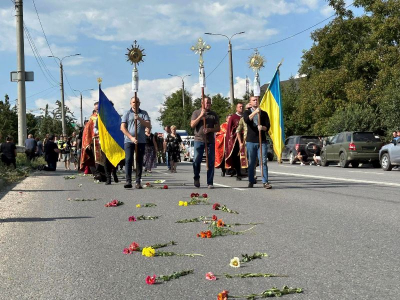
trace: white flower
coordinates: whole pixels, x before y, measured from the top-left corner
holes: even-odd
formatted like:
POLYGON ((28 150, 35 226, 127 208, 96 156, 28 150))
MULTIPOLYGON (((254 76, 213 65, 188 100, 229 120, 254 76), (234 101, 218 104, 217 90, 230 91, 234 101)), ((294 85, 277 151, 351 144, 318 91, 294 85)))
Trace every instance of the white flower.
POLYGON ((233 257, 235 258, 231 259, 230 264, 231 267, 238 268, 240 267, 240 259, 237 257, 233 257))

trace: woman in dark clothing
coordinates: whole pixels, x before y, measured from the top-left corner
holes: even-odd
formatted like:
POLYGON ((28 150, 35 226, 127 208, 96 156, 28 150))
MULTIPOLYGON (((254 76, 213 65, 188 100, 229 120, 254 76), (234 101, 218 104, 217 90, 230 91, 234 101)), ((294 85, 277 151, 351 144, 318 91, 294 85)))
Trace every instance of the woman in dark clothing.
POLYGON ((12 137, 8 136, 6 139, 6 143, 2 143, 0 148, 1 156, 1 160, 6 166, 10 166, 12 164, 16 169, 16 163, 17 149, 12 137))
POLYGON ((150 174, 152 169, 152 168, 156 168, 156 154, 158 150, 157 143, 154 134, 152 134, 150 129, 146 127, 145 131, 146 139, 145 151, 144 158, 144 163, 145 173, 147 170, 150 174))
POLYGON ((167 145, 167 151, 169 156, 169 160, 171 163, 171 173, 176 173, 176 166, 178 161, 180 161, 180 147, 184 148, 183 147, 182 142, 180 135, 176 133, 176 127, 177 126, 173 125, 169 128, 171 128, 171 133, 167 135, 166 141, 167 145))

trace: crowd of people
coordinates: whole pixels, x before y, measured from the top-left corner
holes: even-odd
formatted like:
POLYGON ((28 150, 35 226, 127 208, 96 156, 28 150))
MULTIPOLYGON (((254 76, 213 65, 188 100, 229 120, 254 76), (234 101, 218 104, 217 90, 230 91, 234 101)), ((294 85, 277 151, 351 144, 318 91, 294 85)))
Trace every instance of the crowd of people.
MULTIPOLYGON (((151 132, 151 121, 148 113, 140 108, 140 98, 132 97, 130 101, 130 107, 122 116, 120 129, 124 136, 124 146, 125 158, 116 165, 112 164, 102 150, 99 138, 98 119, 98 101, 94 105, 94 109, 90 117, 78 132, 74 132, 69 136, 47 134, 43 141, 29 133, 25 143, 25 152, 27 159, 32 160, 43 155, 48 165, 40 168, 44 171, 56 171, 58 162, 64 162, 65 170, 71 170, 72 164, 75 170, 93 174, 95 179, 110 185, 112 176, 115 182, 119 181, 115 170, 125 167, 125 181, 124 188, 132 188, 132 170, 136 171, 135 187, 141 190, 141 179, 143 170, 150 173, 157 167, 157 163, 165 162, 170 173, 177 173, 177 166, 181 159, 181 153, 185 148, 181 137, 177 132, 176 125, 166 126, 163 134, 151 132), (137 120, 137 129, 134 125, 137 120)), ((237 103, 235 114, 229 115, 224 123, 220 124, 218 116, 211 108, 213 100, 209 97, 204 97, 202 104, 202 108, 194 111, 191 118, 190 125, 194 132, 194 156, 193 160, 194 186, 201 187, 200 174, 203 155, 206 150, 208 163, 207 168, 206 184, 209 189, 214 189, 214 168, 220 168, 222 177, 226 174, 233 176, 239 181, 248 173, 248 187, 252 187, 257 183, 256 168, 258 161, 262 160, 262 183, 264 188, 268 189, 272 188, 268 181, 267 152, 267 135, 270 125, 268 114, 259 109, 259 97, 251 97, 245 108, 243 103, 237 103), (262 151, 262 158, 260 158, 260 146, 262 151)), ((1 160, 7 165, 16 166, 16 147, 11 136, 6 138, 6 143, 1 144, 1 160)))

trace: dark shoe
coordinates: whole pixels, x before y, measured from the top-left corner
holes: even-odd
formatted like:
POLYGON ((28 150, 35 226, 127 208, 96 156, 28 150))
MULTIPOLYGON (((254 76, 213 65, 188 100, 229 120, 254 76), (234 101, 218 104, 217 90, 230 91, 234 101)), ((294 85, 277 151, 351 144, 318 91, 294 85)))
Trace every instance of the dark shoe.
POLYGON ((136 189, 142 189, 142 187, 140 183, 136 183, 135 186, 136 189))
POLYGON ((114 182, 117 183, 119 182, 119 180, 117 176, 118 175, 114 175, 113 179, 114 177, 114 182))
POLYGON ((124 188, 132 188, 132 184, 130 183, 128 183, 124 185, 124 188))
POLYGON ((271 185, 268 183, 264 183, 263 186, 265 189, 272 189, 272 185, 271 185))
POLYGON ((194 186, 198 188, 200 187, 200 183, 199 179, 194 179, 194 186))
POLYGON ((107 181, 106 180, 105 185, 111 185, 111 181, 107 181))
POLYGON ((250 182, 249 181, 248 188, 253 188, 253 186, 254 184, 250 182))
POLYGON ((225 172, 222 171, 221 173, 221 177, 225 177, 225 172))
POLYGON ((243 179, 241 177, 237 176, 236 179, 236 181, 241 181, 243 179))

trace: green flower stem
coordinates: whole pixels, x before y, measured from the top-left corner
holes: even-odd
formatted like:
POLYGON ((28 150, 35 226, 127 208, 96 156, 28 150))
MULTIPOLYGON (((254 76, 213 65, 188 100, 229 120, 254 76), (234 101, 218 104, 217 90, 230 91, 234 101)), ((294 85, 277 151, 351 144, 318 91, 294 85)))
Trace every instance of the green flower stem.
POLYGON ((194 270, 192 269, 190 270, 186 270, 178 272, 175 272, 170 275, 159 275, 156 280, 169 281, 173 279, 178 279, 180 277, 185 276, 191 274, 193 274, 194 270))
POLYGON ((205 255, 199 254, 192 254, 194 253, 186 254, 181 254, 173 252, 164 252, 160 251, 155 253, 155 256, 160 256, 164 257, 171 256, 187 256, 192 257, 199 256, 203 256, 205 255))
POLYGON ((158 206, 156 204, 152 203, 146 203, 140 206, 143 207, 153 207, 158 206))
POLYGON ((146 216, 142 215, 135 218, 138 220, 155 220, 159 218, 159 216, 146 216))
POLYGON ((207 217, 208 218, 210 217, 200 216, 199 217, 191 219, 185 219, 176 221, 175 223, 183 223, 198 222, 207 221, 207 217))
POLYGON ((263 257, 268 257, 268 255, 267 253, 263 253, 257 252, 252 255, 244 254, 242 254, 242 259, 240 261, 243 263, 249 262, 255 259, 261 259, 263 257))
POLYGON ((303 293, 303 290, 300 288, 290 288, 287 286, 283 286, 282 290, 275 288, 274 287, 265 291, 260 294, 256 294, 244 295, 238 296, 228 295, 228 298, 245 299, 253 300, 256 299, 271 297, 279 297, 283 295, 299 293, 303 293))
POLYGON ((233 278, 254 278, 261 277, 265 278, 272 277, 288 277, 287 275, 283 275, 266 273, 246 273, 234 274, 222 273, 224 274, 216 275, 214 276, 219 277, 225 276, 223 277, 228 278, 230 279, 233 278))
POLYGON ((90 199, 89 199, 81 198, 83 199, 77 198, 73 199, 68 199, 68 201, 94 201, 98 200, 96 198, 90 199))
POLYGON ((178 244, 174 241, 170 241, 170 242, 163 244, 157 244, 149 246, 152 247, 154 249, 156 249, 166 247, 172 245, 176 245, 178 244))

